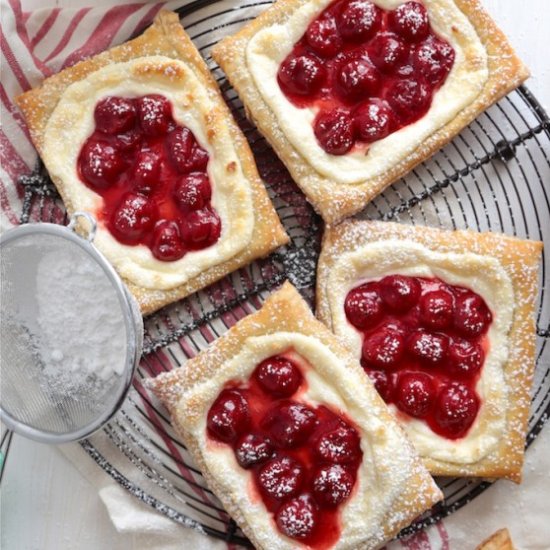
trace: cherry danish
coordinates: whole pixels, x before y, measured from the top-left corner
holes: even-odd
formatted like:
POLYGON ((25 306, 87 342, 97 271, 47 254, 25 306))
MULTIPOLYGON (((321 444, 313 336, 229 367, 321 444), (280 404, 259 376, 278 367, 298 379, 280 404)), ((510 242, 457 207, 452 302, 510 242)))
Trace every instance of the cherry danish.
POLYGON ((212 440, 231 446, 239 466, 251 472, 255 489, 274 519, 275 524, 280 532, 315 549, 329 548, 338 540, 340 532, 339 507, 350 498, 356 481, 358 468, 362 460, 359 433, 349 420, 342 414, 322 405, 314 406, 301 402, 300 397, 307 385, 302 372, 308 366, 285 353, 265 360, 258 364, 247 383, 229 382, 211 406, 207 416, 207 434, 212 440))

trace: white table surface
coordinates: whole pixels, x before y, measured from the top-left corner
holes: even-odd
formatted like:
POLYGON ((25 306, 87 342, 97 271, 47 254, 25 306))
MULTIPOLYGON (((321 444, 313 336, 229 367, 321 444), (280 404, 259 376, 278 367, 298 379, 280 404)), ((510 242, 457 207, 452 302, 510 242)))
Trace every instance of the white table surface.
MULTIPOLYGON (((43 445, 14 436, 0 493, 1 524, 0 547, 4 550, 66 550, 70 549, 89 550, 127 550, 140 548, 139 543, 130 535, 119 534, 113 526, 95 489, 56 448, 43 445)), ((533 76, 527 83, 529 87, 546 109, 550 109, 550 64, 548 57, 550 46, 550 13, 548 0, 485 0, 485 5, 508 36, 519 54, 530 68, 533 76)), ((77 4, 77 0, 22 0, 23 9, 31 9, 47 5, 70 6, 77 4)), ((79 0, 79 4, 86 5, 107 3, 96 0, 79 0)), ((543 445, 550 448, 550 440, 546 432, 543 445)), ((547 433, 550 426, 545 427, 547 433)))

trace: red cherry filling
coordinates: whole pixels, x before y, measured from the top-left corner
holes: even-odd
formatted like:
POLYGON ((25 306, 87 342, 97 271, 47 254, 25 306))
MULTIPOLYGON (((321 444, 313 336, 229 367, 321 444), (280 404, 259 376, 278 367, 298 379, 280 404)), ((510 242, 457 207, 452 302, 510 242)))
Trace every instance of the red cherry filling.
POLYGON ((466 293, 457 297, 454 313, 454 325, 457 330, 465 336, 475 337, 486 331, 488 326, 492 320, 492 316, 487 306, 480 296, 472 293, 466 293))
POLYGON ((483 298, 471 290, 446 284, 438 279, 390 275, 379 280, 364 283, 349 292, 343 305, 348 321, 361 333, 363 338, 361 363, 383 399, 389 403, 394 403, 400 411, 412 417, 424 419, 433 431, 449 439, 457 439, 465 435, 477 416, 479 401, 475 388, 480 375, 488 345, 487 335, 493 316, 483 298))
POLYGON ((112 221, 112 230, 113 234, 128 242, 137 242, 141 239, 153 228, 155 215, 153 207, 146 197, 138 194, 129 193, 125 195, 115 211, 112 221))
POLYGON ((96 215, 106 226, 117 240, 126 245, 146 245, 156 259, 163 261, 176 261, 183 257, 187 251, 203 249, 215 243, 221 234, 221 220, 211 206, 212 188, 206 169, 209 157, 188 128, 180 126, 173 120, 171 103, 161 95, 149 95, 133 99, 110 96, 98 102, 94 110, 95 130, 84 144, 79 154, 77 170, 82 181, 103 198, 103 203, 96 215))
POLYGON ((448 351, 449 360, 448 369, 454 375, 471 377, 479 372, 483 364, 484 358, 484 354, 480 345, 476 343, 461 339, 453 339, 449 346, 448 351))
POLYGON ((337 464, 332 464, 320 467, 314 475, 312 483, 314 496, 319 503, 325 506, 330 507, 336 506, 349 498, 355 480, 351 474, 343 467, 337 464))
POLYGON ((285 402, 277 403, 268 411, 262 422, 262 427, 276 446, 283 448, 287 448, 294 447, 303 443, 309 436, 313 432, 317 419, 314 411, 305 405, 296 402, 286 401, 285 402))
POLYGON ((367 60, 363 59, 354 59, 342 65, 337 78, 342 97, 346 100, 353 102, 368 97, 374 96, 380 87, 381 81, 380 75, 376 68, 367 60))
POLYGON ((420 320, 426 327, 438 330, 447 328, 452 324, 454 309, 454 297, 449 291, 442 289, 426 293, 420 300, 420 320))
POLYGON ((318 517, 319 516, 318 509, 314 501, 307 495, 303 495, 299 497, 288 501, 279 509, 276 515, 276 523, 280 531, 287 536, 294 539, 301 540, 310 537, 316 528, 319 522, 318 517))
POLYGON ((274 356, 263 361, 254 371, 254 375, 259 384, 267 393, 280 397, 289 397, 295 393, 302 382, 302 376, 297 366, 288 359, 281 356, 274 356))
POLYGON ((326 78, 326 70, 318 59, 312 55, 302 55, 297 57, 287 58, 280 67, 278 73, 278 78, 281 88, 287 90, 292 94, 307 96, 312 95, 319 91, 326 78))
POLYGON ((426 332, 420 329, 411 334, 407 342, 407 350, 410 355, 414 357, 427 366, 434 366, 441 363, 445 359, 449 343, 447 335, 426 332))
POLYGON ((396 402, 399 408, 411 416, 419 418, 425 417, 431 411, 436 394, 435 386, 430 375, 420 372, 414 373, 402 373, 399 377, 396 389, 396 402))
POLYGON ((167 99, 159 95, 150 95, 137 98, 136 103, 140 125, 144 133, 151 136, 158 136, 166 134, 172 122, 172 117, 171 106, 167 99))
POLYGON ((314 20, 309 26, 306 32, 306 38, 309 45, 315 52, 323 56, 330 57, 336 55, 340 50, 343 44, 343 41, 337 28, 335 19, 331 15, 324 18, 314 20))
POLYGON ((397 68, 405 64, 409 56, 408 48, 399 37, 392 33, 379 34, 369 45, 368 54, 370 59, 378 69, 386 73, 390 73, 395 72, 397 68))
POLYGON ((297 495, 304 481, 304 468, 302 464, 290 457, 286 456, 272 459, 260 468, 258 475, 259 484, 265 493, 272 498, 280 500, 297 495))
POLYGON ((162 261, 174 261, 183 257, 186 251, 185 247, 181 239, 179 227, 175 221, 168 220, 164 220, 159 222, 155 225, 151 247, 154 257, 162 261))
POLYGON ((343 423, 342 424, 327 432, 321 435, 314 445, 314 451, 317 455, 322 460, 339 464, 344 464, 356 461, 361 454, 360 445, 360 439, 357 430, 343 423))
POLYGON ((440 428, 457 437, 464 435, 473 422, 477 414, 479 407, 479 400, 474 391, 464 385, 455 383, 443 389, 438 395, 435 417, 435 422, 440 428))
POLYGON ((264 462, 272 456, 274 452, 274 448, 270 441, 266 437, 259 434, 247 434, 240 438, 235 448, 235 453, 237 460, 241 467, 247 469, 264 462))
POLYGON ((365 150, 372 143, 420 119, 428 111, 435 93, 444 83, 454 63, 455 53, 451 45, 433 32, 425 6, 418 2, 409 1, 391 10, 385 10, 367 0, 335 0, 310 23, 305 33, 282 62, 278 70, 278 83, 286 98, 298 108, 312 107, 317 113, 313 126, 315 136, 320 146, 329 154, 344 155, 358 146, 365 150), (349 112, 355 113, 353 128, 349 123, 349 112))
POLYGON ((238 464, 249 472, 254 488, 253 494, 261 498, 267 510, 271 513, 280 532, 316 550, 323 550, 335 545, 340 535, 339 507, 350 498, 362 458, 359 433, 347 418, 323 405, 312 407, 298 401, 307 387, 303 369, 312 368, 294 352, 270 357, 258 364, 247 381, 231 381, 215 400, 207 414, 207 437, 231 446, 238 464))
POLYGON ((380 327, 375 331, 365 337, 363 344, 363 357, 367 363, 376 367, 389 369, 395 368, 403 356, 405 349, 405 340, 403 332, 399 325, 392 324, 388 324, 380 327))
POLYGON ((108 141, 102 141, 88 140, 83 147, 80 153, 78 161, 81 177, 87 181, 92 189, 96 191, 103 189, 108 188, 124 169, 124 163, 118 154, 117 150, 108 141))
POLYGON ((395 111, 402 121, 408 121, 412 122, 420 117, 418 115, 423 114, 428 110, 431 100, 428 86, 423 82, 412 79, 397 80, 388 90, 387 95, 387 100, 391 108, 395 111))
POLYGON ((389 309, 398 312, 404 312, 416 305, 420 295, 420 285, 417 279, 399 275, 391 275, 383 278, 380 282, 380 294, 382 299, 389 309))
POLYGON ((348 112, 341 110, 335 111, 321 112, 316 118, 314 124, 314 132, 317 139, 325 151, 331 154, 338 155, 344 154, 352 148, 354 140, 353 120, 348 112))
POLYGON ((247 429, 250 423, 250 415, 247 401, 242 392, 235 390, 228 389, 222 391, 209 410, 207 418, 207 425, 209 434, 213 437, 224 442, 230 442, 234 440, 247 429))
POLYGON ((371 2, 367 0, 353 0, 347 3, 343 3, 344 7, 340 15, 338 22, 338 26, 342 36, 351 41, 357 42, 364 41, 372 37, 380 27, 382 20, 382 10, 371 2))
POLYGON ((348 293, 344 306, 346 315, 353 325, 358 328, 365 329, 373 326, 379 322, 383 315, 383 304, 380 295, 372 285, 368 283, 354 289, 348 293))
POLYGON ((394 124, 394 117, 393 113, 386 104, 372 100, 368 100, 357 108, 354 114, 354 118, 355 130, 360 139, 366 143, 370 143, 382 139, 391 133, 391 129, 394 124))
POLYGON ((417 1, 409 1, 399 6, 389 14, 389 28, 410 42, 416 42, 426 38, 430 30, 430 26, 427 12, 425 7, 417 1))
POLYGON ((110 134, 118 134, 130 129, 134 126, 136 118, 136 109, 132 101, 123 98, 110 96, 105 98, 98 103, 94 112, 94 116, 96 127, 101 131, 110 134))

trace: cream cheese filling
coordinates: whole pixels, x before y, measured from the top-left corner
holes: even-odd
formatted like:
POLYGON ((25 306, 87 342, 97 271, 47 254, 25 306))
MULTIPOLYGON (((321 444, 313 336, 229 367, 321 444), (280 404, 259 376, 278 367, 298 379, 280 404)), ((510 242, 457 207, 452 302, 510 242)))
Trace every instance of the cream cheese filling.
MULTIPOLYGON (((450 43, 455 51, 455 62, 444 84, 434 95, 432 104, 427 114, 420 119, 370 146, 366 155, 364 151, 354 151, 342 156, 329 155, 320 147, 314 135, 312 123, 317 113, 316 108, 297 108, 285 97, 276 79, 279 66, 305 32, 310 22, 333 1, 331 0, 310 0, 294 12, 288 20, 262 29, 249 40, 246 51, 246 64, 261 95, 275 116, 286 137, 302 157, 321 175, 341 184, 355 184, 380 176, 411 153, 427 138, 450 121, 480 94, 489 76, 487 53, 473 26, 453 0, 422 0, 429 14, 430 24, 435 32, 450 43)), ((375 4, 389 11, 402 4, 405 0, 374 0, 375 4)))
POLYGON ((65 90, 45 129, 42 157, 52 177, 62 181, 64 194, 74 209, 87 211, 93 214, 101 208, 104 200, 80 180, 77 171, 77 160, 82 146, 94 130, 94 107, 105 96, 139 97, 148 94, 161 94, 171 102, 175 121, 189 128, 210 157, 207 169, 212 185, 212 204, 221 218, 222 230, 219 240, 213 245, 203 250, 188 252, 181 260, 166 262, 157 260, 146 245, 128 246, 118 242, 100 219, 95 243, 123 277, 142 287, 156 289, 171 289, 186 282, 210 267, 228 260, 244 249, 251 240, 254 221, 250 185, 244 175, 230 130, 225 124, 213 97, 185 62, 161 56, 150 56, 103 67, 82 80, 72 84, 65 90), (215 130, 210 132, 209 127, 215 123, 215 130))
POLYGON ((414 242, 389 240, 368 244, 341 256, 331 270, 326 283, 326 289, 333 329, 357 358, 361 358, 362 336, 347 320, 344 309, 345 298, 351 289, 365 282, 378 280, 387 275, 396 274, 423 277, 437 277, 452 285, 468 287, 484 299, 493 313, 493 321, 488 332, 489 348, 476 389, 481 401, 480 410, 468 434, 461 439, 452 441, 434 433, 424 421, 411 419, 402 423, 421 457, 436 459, 458 464, 470 464, 479 461, 495 449, 506 428, 507 389, 503 369, 508 357, 507 337, 512 323, 514 296, 512 283, 506 271, 495 258, 468 253, 464 254, 436 252, 414 242))
MULTIPOLYGON (((247 338, 239 354, 223 366, 223 378, 246 383, 256 366, 263 360, 273 355, 286 352, 291 348, 298 356, 297 361, 303 365, 304 360, 316 369, 304 368, 303 373, 307 383, 307 390, 297 396, 296 400, 314 406, 321 404, 329 405, 336 412, 341 411, 350 416, 360 431, 363 459, 358 471, 357 481, 351 498, 340 507, 342 532, 340 539, 347 543, 337 542, 335 549, 354 548, 367 538, 380 542, 384 539, 380 529, 384 517, 399 494, 401 488, 411 474, 412 456, 404 450, 402 435, 397 427, 384 424, 375 411, 378 406, 363 388, 362 373, 353 372, 328 348, 314 337, 289 332, 278 332, 264 336, 247 338), (334 380, 332 376, 335 368, 338 372, 338 381, 334 380), (367 525, 372 529, 366 532, 367 525), (349 391, 341 389, 344 385, 349 391)), ((205 413, 192 420, 188 418, 186 427, 197 440, 208 470, 216 475, 217 481, 237 500, 243 514, 253 530, 258 541, 267 548, 290 550, 296 548, 296 542, 282 535, 277 529, 273 520, 266 521, 266 510, 259 496, 254 497, 251 488, 253 481, 251 473, 239 466, 230 447, 207 438, 205 413)), ((214 378, 192 388, 182 399, 188 403, 199 397, 208 401, 208 409, 220 393, 219 382, 214 378)), ((177 414, 185 414, 181 408, 177 414)))

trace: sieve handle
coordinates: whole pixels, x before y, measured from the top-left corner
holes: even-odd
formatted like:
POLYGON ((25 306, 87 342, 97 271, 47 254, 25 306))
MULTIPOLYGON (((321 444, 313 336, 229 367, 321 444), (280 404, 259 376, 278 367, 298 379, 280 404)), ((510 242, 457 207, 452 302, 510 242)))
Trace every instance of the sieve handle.
POLYGON ((87 212, 81 211, 77 211, 73 213, 73 214, 68 225, 68 229, 74 232, 79 218, 83 218, 87 220, 89 224, 89 229, 87 235, 82 237, 91 243, 94 240, 97 228, 97 223, 95 219, 92 215, 87 212))

